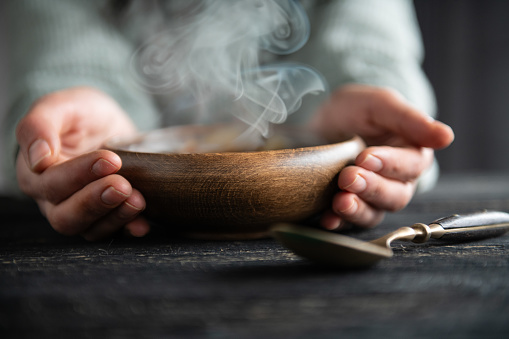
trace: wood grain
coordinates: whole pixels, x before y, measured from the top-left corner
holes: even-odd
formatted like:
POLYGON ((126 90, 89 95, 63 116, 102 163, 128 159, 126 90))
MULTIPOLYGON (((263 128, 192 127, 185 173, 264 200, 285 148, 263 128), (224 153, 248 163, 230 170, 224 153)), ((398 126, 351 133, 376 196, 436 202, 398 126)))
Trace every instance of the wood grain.
POLYGON ((364 146, 360 138, 352 137, 340 143, 319 146, 265 151, 179 154, 150 153, 114 150, 122 159, 123 166, 119 173, 128 179, 144 196, 147 202, 146 216, 179 232, 195 236, 213 238, 223 237, 232 238, 257 237, 265 233, 269 224, 284 221, 299 221, 310 217, 322 211, 330 205, 332 195, 337 189, 335 179, 340 171, 357 156, 364 146))

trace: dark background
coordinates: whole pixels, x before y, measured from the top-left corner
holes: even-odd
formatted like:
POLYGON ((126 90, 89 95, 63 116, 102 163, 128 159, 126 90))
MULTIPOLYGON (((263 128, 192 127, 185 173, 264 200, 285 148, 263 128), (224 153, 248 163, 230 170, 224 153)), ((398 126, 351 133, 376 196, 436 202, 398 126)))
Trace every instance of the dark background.
MULTIPOLYGON (((7 81, 6 78, 7 77, 5 57, 8 45, 6 41, 7 33, 6 34, 5 20, 4 5, 3 1, 0 1, 0 119, 2 119, 5 113, 7 81)), ((2 159, 3 159, 0 155, 0 193, 3 189, 5 184, 2 175, 3 164, 2 159)), ((3 147, 2 138, 0 138, 0 154, 3 153, 3 147)))
POLYGON ((504 171, 509 170, 509 137, 507 130, 509 123, 509 1, 499 0, 460 0, 416 0, 415 4, 423 36, 426 53, 424 68, 435 89, 439 110, 439 119, 452 126, 455 131, 456 139, 452 146, 437 154, 443 172, 504 171))
MULTIPOLYGON (((505 171, 509 170, 509 137, 507 131, 509 123, 509 0, 414 0, 426 50, 424 67, 435 89, 439 110, 439 119, 452 126, 456 134, 456 139, 453 145, 437 154, 443 172, 468 172, 505 171)), ((3 2, 0 2, 0 77, 0 112, 5 112, 6 69, 5 64, 6 34, 2 12, 3 2)), ((0 188, 4 184, 0 180, 0 188)))

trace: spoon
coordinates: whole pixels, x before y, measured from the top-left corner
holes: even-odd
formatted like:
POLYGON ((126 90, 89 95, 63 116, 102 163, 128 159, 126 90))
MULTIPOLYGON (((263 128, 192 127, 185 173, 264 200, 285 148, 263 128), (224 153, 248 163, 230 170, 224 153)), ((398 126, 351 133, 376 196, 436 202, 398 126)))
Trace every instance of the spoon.
POLYGON ((456 242, 467 241, 499 236, 509 231, 509 214, 497 211, 483 211, 460 215, 456 214, 436 220, 429 224, 417 223, 409 227, 402 227, 380 238, 367 242, 346 236, 307 227, 290 224, 277 224, 271 228, 271 234, 286 247, 298 255, 311 260, 317 263, 331 266, 346 267, 352 268, 370 266, 382 259, 393 257, 393 252, 390 246, 392 241, 398 240, 411 241, 417 243, 427 242, 430 238, 456 242))

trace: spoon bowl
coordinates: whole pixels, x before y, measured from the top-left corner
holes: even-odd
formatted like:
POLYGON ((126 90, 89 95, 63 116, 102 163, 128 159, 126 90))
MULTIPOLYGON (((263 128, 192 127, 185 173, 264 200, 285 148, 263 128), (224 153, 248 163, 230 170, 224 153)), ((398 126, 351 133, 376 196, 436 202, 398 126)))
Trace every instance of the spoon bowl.
POLYGON ((350 268, 370 266, 383 259, 389 258, 393 256, 393 251, 389 248, 368 242, 342 235, 315 229, 309 227, 286 224, 280 224, 272 227, 272 234, 279 242, 299 256, 309 259, 314 262, 329 266, 334 266, 350 268))
POLYGON ((410 227, 402 227, 380 238, 368 242, 341 235, 307 227, 289 224, 277 224, 271 230, 272 235, 286 247, 298 255, 320 264, 331 266, 350 268, 363 267, 374 265, 380 260, 392 257, 393 253, 390 246, 392 241, 399 240, 411 241, 417 243, 425 243, 431 238, 449 241, 468 241, 503 235, 509 231, 509 213, 494 211, 482 211, 461 215, 457 214, 436 220, 429 224, 416 223, 410 227))

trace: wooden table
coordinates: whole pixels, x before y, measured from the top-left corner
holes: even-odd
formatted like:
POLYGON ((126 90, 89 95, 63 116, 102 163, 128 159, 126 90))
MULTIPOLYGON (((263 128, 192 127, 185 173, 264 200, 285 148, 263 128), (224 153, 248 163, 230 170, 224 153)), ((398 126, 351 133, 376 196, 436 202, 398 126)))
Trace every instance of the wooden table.
MULTIPOLYGON (((0 230, 0 338, 70 337, 75 338, 169 338, 337 338, 341 337, 422 338, 509 338, 509 236, 469 243, 440 245, 397 242, 393 244, 395 256, 369 269, 344 271, 320 268, 294 255, 270 239, 251 241, 198 241, 171 238, 160 228, 144 239, 116 238, 102 243, 88 243, 78 238, 69 238, 56 234, 40 216, 34 205, 2 198, 0 207, 2 219, 0 230)), ((509 175, 444 175, 435 190, 418 196, 404 211, 387 216, 383 224, 374 230, 352 235, 364 239, 371 239, 397 227, 419 222, 429 222, 441 216, 487 208, 509 211, 509 175)))

